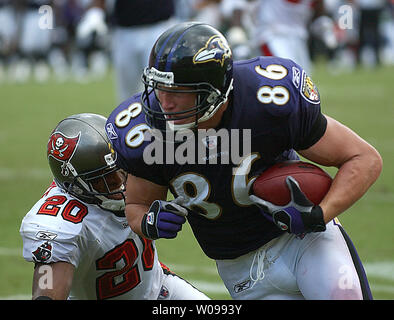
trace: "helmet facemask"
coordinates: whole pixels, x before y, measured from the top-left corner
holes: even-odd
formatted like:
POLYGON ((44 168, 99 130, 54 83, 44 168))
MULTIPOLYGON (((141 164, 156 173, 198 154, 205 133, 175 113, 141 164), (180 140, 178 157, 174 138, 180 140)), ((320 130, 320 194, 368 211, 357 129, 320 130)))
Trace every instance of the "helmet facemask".
POLYGON ((116 167, 106 167, 108 168, 103 168, 77 175, 71 183, 67 184, 67 191, 83 201, 87 203, 98 205, 100 207, 105 210, 124 213, 125 203, 125 198, 124 193, 125 189, 126 175, 124 171, 116 167))
POLYGON ((205 82, 197 83, 174 83, 172 72, 161 72, 152 67, 150 68, 145 68, 142 79, 145 85, 145 89, 141 99, 146 118, 147 124, 154 129, 158 129, 164 132, 168 130, 177 131, 188 129, 196 129, 199 123, 209 120, 226 101, 232 88, 232 82, 224 94, 210 84, 205 82), (194 106, 189 107, 187 110, 174 112, 167 112, 162 108, 158 94, 158 90, 176 93, 192 93, 196 95, 194 106), (153 90, 156 100, 159 102, 160 110, 154 110, 151 106, 149 97, 152 93, 153 90), (176 124, 176 121, 190 118, 192 120, 188 123, 176 124))
POLYGON ((184 131, 185 135, 189 136, 187 129, 197 130, 199 124, 212 118, 219 109, 227 100, 232 87, 232 79, 233 63, 231 50, 224 36, 217 30, 208 24, 196 22, 184 22, 173 26, 164 32, 157 40, 151 51, 148 67, 143 71, 142 80, 145 85, 145 89, 141 96, 141 101, 146 118, 146 122, 151 128, 159 130, 163 133, 184 131), (185 99, 187 104, 182 105, 182 98, 174 104, 175 108, 164 106, 164 101, 158 100, 157 90, 180 93, 181 92, 195 94, 195 102, 191 104, 189 99, 185 99), (174 110, 178 112, 168 112, 174 110))

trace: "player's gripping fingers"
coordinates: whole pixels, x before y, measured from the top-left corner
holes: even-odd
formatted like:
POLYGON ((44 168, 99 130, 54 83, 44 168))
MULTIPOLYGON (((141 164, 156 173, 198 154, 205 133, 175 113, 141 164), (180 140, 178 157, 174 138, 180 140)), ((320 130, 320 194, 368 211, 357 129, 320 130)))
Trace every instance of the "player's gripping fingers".
POLYGON ((184 207, 182 206, 184 201, 184 198, 180 196, 172 201, 168 202, 169 201, 160 201, 160 204, 163 210, 166 211, 168 211, 177 214, 177 215, 186 217, 188 214, 188 210, 184 207))
POLYGON ((298 206, 308 208, 313 206, 313 204, 305 195, 300 188, 300 187, 297 181, 292 176, 288 176, 287 178, 286 176, 286 183, 290 191, 291 195, 291 203, 292 203, 298 206))
POLYGON ((171 239, 176 237, 179 231, 181 231, 182 227, 182 225, 175 224, 169 223, 165 223, 158 228, 158 234, 159 238, 162 238, 171 239))
POLYGON ((159 220, 157 225, 158 233, 159 238, 169 238, 167 239, 175 238, 177 234, 182 228, 183 223, 187 222, 186 221, 185 217, 169 212, 163 211, 161 211, 159 215, 159 220))
POLYGON ((282 210, 277 211, 273 214, 273 218, 274 222, 281 230, 285 231, 299 235, 305 233, 305 227, 301 215, 299 211, 293 207, 289 207, 282 210))
POLYGON ((261 209, 263 214, 266 216, 272 216, 273 212, 280 210, 282 207, 273 204, 254 195, 250 195, 249 198, 251 201, 261 209))
POLYGON ((159 224, 162 222, 168 222, 174 224, 182 224, 186 222, 186 218, 184 216, 180 216, 171 212, 161 211, 159 214, 159 224))
POLYGON ((160 236, 160 231, 178 232, 182 229, 182 224, 174 224, 176 223, 162 221, 158 226, 159 234, 160 236))
POLYGON ((186 218, 182 216, 178 216, 178 215, 171 212, 161 211, 160 211, 158 224, 157 225, 158 228, 164 230, 168 229, 169 230, 173 230, 175 231, 178 227, 182 227, 182 223, 183 225, 186 221, 186 218))
MULTIPOLYGON (((176 237, 177 233, 181 230, 182 224, 186 222, 185 214, 172 206, 171 207, 170 202, 166 202, 158 200, 155 200, 151 205, 148 211, 144 216, 141 222, 141 231, 146 237, 150 239, 155 240, 159 238, 172 238, 176 237), (174 212, 170 212, 165 210, 164 208, 167 204, 174 212)), ((185 211, 187 213, 186 208, 185 211)))

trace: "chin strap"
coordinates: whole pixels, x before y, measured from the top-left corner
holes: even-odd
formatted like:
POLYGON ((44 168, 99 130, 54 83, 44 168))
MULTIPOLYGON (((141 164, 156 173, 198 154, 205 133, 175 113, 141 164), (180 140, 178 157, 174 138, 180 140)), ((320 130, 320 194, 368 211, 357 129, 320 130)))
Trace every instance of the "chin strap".
POLYGON ((124 211, 125 209, 125 203, 124 199, 118 200, 113 199, 109 199, 104 196, 97 196, 102 202, 99 206, 106 210, 113 211, 124 211))

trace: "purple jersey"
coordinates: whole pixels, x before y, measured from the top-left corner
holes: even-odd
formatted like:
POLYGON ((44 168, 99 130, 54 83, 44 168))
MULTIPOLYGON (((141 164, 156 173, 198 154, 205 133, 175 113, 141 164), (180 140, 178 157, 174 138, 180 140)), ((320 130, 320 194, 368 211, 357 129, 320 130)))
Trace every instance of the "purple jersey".
MULTIPOLYGON (((196 138, 197 144, 201 142, 206 150, 203 157, 199 151, 186 162, 172 161, 185 150, 185 143, 181 145, 164 143, 162 159, 157 157, 158 148, 151 152, 153 143, 143 137, 148 130, 140 101, 140 93, 125 101, 112 112, 107 121, 107 133, 118 155, 118 165, 133 175, 149 180, 157 184, 168 186, 175 197, 182 196, 185 200, 185 206, 191 210, 188 219, 195 236, 206 255, 214 259, 232 259, 258 248, 283 232, 275 225, 264 217, 248 197, 253 178, 275 162, 298 158, 295 150, 306 149, 318 141, 325 132, 326 120, 320 111, 320 98, 316 87, 300 66, 290 60, 273 57, 258 57, 250 60, 234 62, 234 88, 229 98, 229 105, 215 134, 196 138), (218 133, 228 131, 227 140, 218 133), (152 161, 152 153, 156 155, 154 159, 163 161, 152 161), (242 150, 249 151, 243 154, 242 150), (239 154, 238 158, 232 155, 239 154)), ((154 94, 150 94, 151 105, 158 110, 159 106, 154 94)))

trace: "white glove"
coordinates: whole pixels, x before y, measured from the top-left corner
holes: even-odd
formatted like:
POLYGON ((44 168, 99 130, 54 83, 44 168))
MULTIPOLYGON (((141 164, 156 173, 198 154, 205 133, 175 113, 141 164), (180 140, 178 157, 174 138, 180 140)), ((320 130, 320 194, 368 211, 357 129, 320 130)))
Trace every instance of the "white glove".
POLYGON ((94 32, 101 36, 107 34, 108 28, 105 22, 105 13, 103 9, 97 7, 93 7, 88 9, 81 20, 77 27, 77 39, 82 40, 86 38, 94 32))
POLYGON ((317 37, 330 49, 334 49, 338 46, 338 42, 335 33, 335 25, 333 21, 330 17, 326 16, 321 16, 319 17, 313 21, 310 27, 311 33, 312 33, 317 37))

